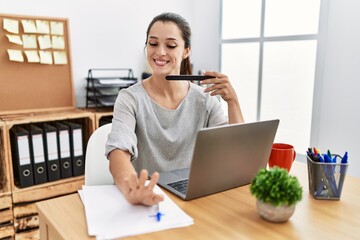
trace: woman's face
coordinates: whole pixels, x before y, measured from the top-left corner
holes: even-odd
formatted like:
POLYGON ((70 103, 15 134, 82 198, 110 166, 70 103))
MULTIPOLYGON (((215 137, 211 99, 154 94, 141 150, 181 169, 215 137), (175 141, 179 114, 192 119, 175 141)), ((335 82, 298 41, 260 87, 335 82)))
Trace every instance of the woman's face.
POLYGON ((181 63, 183 59, 189 56, 190 52, 189 48, 185 49, 185 44, 180 30, 175 23, 171 22, 165 22, 159 21, 154 23, 149 32, 146 49, 147 53, 147 59, 153 71, 153 75, 157 75, 180 74, 180 69, 181 63))

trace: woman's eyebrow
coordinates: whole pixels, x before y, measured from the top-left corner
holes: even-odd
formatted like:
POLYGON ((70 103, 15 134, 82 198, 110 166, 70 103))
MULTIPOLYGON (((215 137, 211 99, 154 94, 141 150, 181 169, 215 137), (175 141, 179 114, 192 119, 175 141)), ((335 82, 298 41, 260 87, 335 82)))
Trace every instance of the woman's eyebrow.
MULTIPOLYGON (((169 37, 170 38, 166 38, 166 40, 174 41, 178 41, 178 39, 177 38, 169 37)), ((152 39, 160 39, 158 37, 154 36, 150 36, 147 38, 152 39)))

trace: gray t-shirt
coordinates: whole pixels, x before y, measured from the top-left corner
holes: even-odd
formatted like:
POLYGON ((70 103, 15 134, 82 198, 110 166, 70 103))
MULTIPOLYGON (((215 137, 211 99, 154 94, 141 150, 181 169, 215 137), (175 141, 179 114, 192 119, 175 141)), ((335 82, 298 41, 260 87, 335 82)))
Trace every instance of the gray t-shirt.
POLYGON ((147 169, 150 175, 155 171, 165 171, 182 168, 189 167, 192 159, 193 150, 195 143, 197 131, 202 128, 213 126, 226 124, 228 122, 219 102, 216 97, 204 92, 204 88, 192 83, 186 96, 180 104, 175 110, 166 109, 160 106, 149 97, 141 82, 120 91, 115 103, 112 124, 112 129, 106 144, 106 156, 114 149, 119 149, 129 151, 131 155, 132 164, 138 173, 143 169, 147 169))

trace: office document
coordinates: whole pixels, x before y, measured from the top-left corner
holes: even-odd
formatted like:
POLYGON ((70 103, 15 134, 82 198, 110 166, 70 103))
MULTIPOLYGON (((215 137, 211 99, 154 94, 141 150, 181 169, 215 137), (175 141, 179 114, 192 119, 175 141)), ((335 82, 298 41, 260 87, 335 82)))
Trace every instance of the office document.
POLYGON ((129 203, 115 185, 107 185, 103 186, 83 186, 83 200, 89 236, 95 236, 99 239, 111 239, 147 233, 169 229, 188 226, 194 223, 193 219, 189 216, 180 208, 156 185, 154 191, 164 195, 164 201, 159 204, 159 209, 154 206, 133 205, 129 203), (158 221, 156 213, 158 210, 161 214, 161 220, 158 221))
POLYGON ((67 59, 66 52, 64 51, 53 51, 54 63, 54 64, 59 65, 63 65, 67 64, 67 59))
POLYGON ((11 33, 18 34, 19 34, 19 21, 11 19, 8 19, 4 18, 3 21, 3 29, 4 29, 9 32, 11 33))
POLYGON ((40 61, 40 59, 37 51, 31 50, 25 50, 24 52, 26 56, 29 63, 31 62, 34 63, 39 63, 40 61))
POLYGON ((23 47, 29 49, 37 49, 37 45, 36 36, 34 35, 23 34, 22 37, 23 43, 23 47))
POLYGON ((21 50, 9 49, 7 51, 9 56, 9 60, 12 61, 20 62, 24 62, 24 58, 22 54, 22 51, 21 50))

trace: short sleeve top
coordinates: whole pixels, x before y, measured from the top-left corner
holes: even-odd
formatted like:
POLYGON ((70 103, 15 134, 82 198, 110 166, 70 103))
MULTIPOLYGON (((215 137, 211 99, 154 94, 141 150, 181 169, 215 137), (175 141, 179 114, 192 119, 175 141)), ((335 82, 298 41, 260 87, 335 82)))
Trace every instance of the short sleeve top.
POLYGON ((202 128, 226 124, 228 121, 221 107, 219 100, 208 93, 204 93, 203 88, 190 82, 189 90, 186 96, 175 110, 165 109, 152 100, 144 88, 142 82, 140 82, 120 91, 115 102, 112 123, 112 129, 108 137, 106 145, 106 156, 114 149, 119 149, 127 151, 131 154, 131 161, 136 171, 139 172, 143 169, 147 169, 150 174, 156 171, 165 171, 182 168, 189 167, 192 159, 192 156, 198 130, 202 128))

